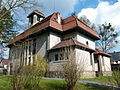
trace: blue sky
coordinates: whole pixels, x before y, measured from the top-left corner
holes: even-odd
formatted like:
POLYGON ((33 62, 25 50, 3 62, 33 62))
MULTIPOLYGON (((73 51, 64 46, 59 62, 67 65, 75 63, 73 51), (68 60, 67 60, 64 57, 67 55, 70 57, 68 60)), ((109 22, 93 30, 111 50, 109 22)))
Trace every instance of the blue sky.
MULTIPOLYGON (((22 12, 20 12, 19 17, 17 14, 16 18, 20 17, 18 18, 20 19, 16 21, 20 22, 18 23, 24 26, 28 24, 28 19, 26 18, 29 13, 36 9, 37 9, 43 13, 47 16, 53 13, 54 12, 60 12, 62 17, 65 18, 69 16, 75 11, 78 16, 79 17, 83 15, 86 15, 89 20, 97 25, 102 24, 105 22, 109 22, 112 23, 112 24, 115 28, 117 32, 120 32, 120 0, 34 0, 37 2, 43 5, 43 7, 38 9, 38 7, 32 8, 34 9, 29 9, 26 13, 22 12)), ((115 48, 112 50, 119 51, 120 51, 120 45, 118 44, 116 48, 115 48)), ((120 41, 120 36, 116 39, 120 41)))
MULTIPOLYGON (((23 9, 18 9, 18 14, 16 15, 15 13, 14 17, 18 20, 16 21, 23 27, 25 28, 21 28, 20 32, 23 32, 26 27, 27 27, 28 23, 27 15, 32 12, 32 11, 37 9, 43 13, 47 16, 53 13, 54 12, 60 12, 62 17, 65 18, 69 16, 75 11, 78 16, 79 17, 83 15, 86 15, 89 20, 97 25, 99 24, 103 24, 106 21, 112 23, 112 24, 115 28, 117 32, 120 32, 120 0, 35 0, 37 3, 41 5, 42 3, 43 7, 41 8, 36 7, 31 9, 25 12, 21 10, 23 9)), ((120 43, 119 43, 116 48, 115 48, 111 51, 120 51, 120 43)), ((9 50, 8 49, 5 53, 5 58, 8 58, 8 54, 7 56, 9 50)), ((120 41, 120 36, 116 39, 120 41)))
POLYGON ((115 3, 116 2, 118 1, 116 0, 85 0, 81 1, 80 3, 80 1, 75 5, 75 9, 76 13, 78 13, 84 8, 96 8, 98 5, 100 1, 106 2, 104 1, 106 1, 110 3, 111 4, 115 3))

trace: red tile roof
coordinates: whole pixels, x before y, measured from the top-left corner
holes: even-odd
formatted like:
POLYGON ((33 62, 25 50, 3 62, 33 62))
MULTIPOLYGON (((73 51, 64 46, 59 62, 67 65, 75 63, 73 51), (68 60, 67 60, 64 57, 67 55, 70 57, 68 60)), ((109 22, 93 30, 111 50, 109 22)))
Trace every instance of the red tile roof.
POLYGON ((35 13, 36 14, 41 15, 39 16, 45 17, 45 15, 39 11, 37 10, 35 10, 27 16, 28 18, 35 13))
POLYGON ((72 46, 78 46, 83 48, 81 49, 92 51, 96 51, 94 50, 88 46, 79 42, 79 41, 73 39, 69 39, 69 40, 62 41, 52 48, 49 50, 52 50, 65 47, 72 46))
POLYGON ((95 54, 102 55, 103 55, 111 57, 111 55, 101 50, 96 48, 95 50, 97 51, 93 53, 95 54))
MULTIPOLYGON (((63 23, 64 21, 63 29, 66 30, 70 29, 72 27, 78 26, 82 28, 87 32, 88 32, 98 38, 99 38, 99 37, 96 31, 91 28, 79 20, 76 16, 73 15, 71 16, 66 19, 64 19, 63 23)), ((80 28, 80 30, 81 30, 81 29, 80 28)))
MULTIPOLYGON (((59 12, 55 13, 54 13, 49 16, 45 18, 40 22, 31 27, 24 32, 19 35, 13 39, 9 41, 8 45, 10 45, 16 42, 17 41, 18 41, 29 36, 30 35, 42 30, 46 28, 47 27, 52 27, 58 30, 58 31, 65 32, 63 31, 68 31, 68 30, 77 26, 83 28, 78 30, 89 32, 88 33, 90 34, 96 38, 97 39, 99 39, 99 37, 97 33, 95 32, 97 31, 95 31, 88 26, 81 22, 78 18, 73 15, 65 19, 62 19, 61 17, 61 22, 63 23, 59 24, 56 20, 57 16, 58 13, 59 15, 59 12)), ((37 12, 39 11, 35 11, 33 12, 37 12)))

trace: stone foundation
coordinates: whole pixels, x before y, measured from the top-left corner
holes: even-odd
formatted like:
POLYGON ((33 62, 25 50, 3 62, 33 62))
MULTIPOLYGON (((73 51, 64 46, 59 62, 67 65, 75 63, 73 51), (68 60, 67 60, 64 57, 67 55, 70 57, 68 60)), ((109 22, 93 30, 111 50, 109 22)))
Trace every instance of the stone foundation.
MULTIPOLYGON (((58 78, 63 78, 63 73, 59 71, 50 71, 47 73, 47 77, 58 78)), ((84 72, 81 76, 81 78, 95 78, 96 77, 96 73, 91 71, 87 71, 89 72, 84 72)))
POLYGON ((45 76, 52 78, 63 78, 63 76, 62 72, 58 71, 51 71, 47 72, 47 75, 45 76))
POLYGON ((92 71, 86 71, 82 74, 81 78, 95 78, 96 76, 96 72, 92 71))
POLYGON ((112 76, 112 71, 103 71, 102 74, 103 72, 103 76, 112 76))

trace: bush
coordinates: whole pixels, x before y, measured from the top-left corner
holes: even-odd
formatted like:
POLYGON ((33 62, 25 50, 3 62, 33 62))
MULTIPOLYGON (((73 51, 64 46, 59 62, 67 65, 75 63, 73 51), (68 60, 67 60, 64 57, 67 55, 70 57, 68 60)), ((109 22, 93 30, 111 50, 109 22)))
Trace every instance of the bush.
POLYGON ((26 89, 31 90, 38 90, 40 89, 39 85, 40 87, 40 82, 41 76, 42 78, 45 74, 47 70, 47 64, 46 60, 42 58, 39 56, 40 57, 36 57, 38 58, 33 60, 35 61, 29 65, 23 66, 23 65, 18 63, 16 62, 18 61, 14 62, 18 64, 13 64, 15 65, 14 68, 15 68, 13 74, 12 78, 10 79, 12 87, 12 90, 22 90, 26 89))

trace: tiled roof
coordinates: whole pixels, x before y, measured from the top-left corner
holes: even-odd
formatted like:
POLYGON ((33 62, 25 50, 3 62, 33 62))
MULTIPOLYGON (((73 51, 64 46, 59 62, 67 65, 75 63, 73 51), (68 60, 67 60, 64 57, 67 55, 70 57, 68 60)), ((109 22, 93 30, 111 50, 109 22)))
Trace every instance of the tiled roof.
POLYGON ((45 17, 45 15, 39 11, 37 10, 35 10, 26 17, 29 17, 33 14, 35 13, 43 17, 45 17))
POLYGON ((95 30, 92 29, 88 26, 81 22, 78 18, 73 15, 65 19, 62 19, 61 17, 61 24, 58 23, 56 19, 57 17, 57 15, 59 12, 55 13, 54 13, 49 16, 45 18, 41 21, 36 24, 28 29, 24 32, 19 35, 13 39, 9 41, 8 45, 10 45, 16 42, 17 41, 18 41, 24 38, 28 37, 28 36, 40 31, 45 29, 46 27, 50 27, 54 28, 59 31, 63 33, 66 32, 75 27, 78 27, 83 28, 78 30, 79 31, 85 31, 86 34, 86 31, 89 35, 90 33, 90 36, 94 36, 95 40, 98 39, 99 39, 99 37, 95 30))
POLYGON ((76 46, 80 47, 85 50, 94 51, 93 49, 86 45, 81 43, 78 41, 74 39, 70 39, 68 40, 62 41, 52 48, 49 50, 52 50, 66 47, 71 46, 76 46))
POLYGON ((111 57, 111 55, 101 50, 96 48, 96 52, 94 52, 94 54, 103 55, 111 57))
MULTIPOLYGON (((69 17, 65 19, 64 18, 64 22, 63 29, 66 30, 70 29, 72 27, 79 26, 80 27, 87 32, 96 37, 99 38, 99 37, 96 31, 91 28, 79 20, 76 16, 73 15, 69 17)), ((80 28, 79 30, 81 30, 80 28)))

